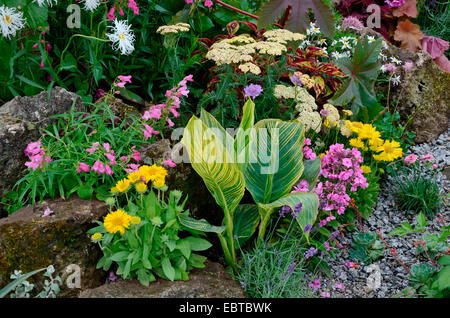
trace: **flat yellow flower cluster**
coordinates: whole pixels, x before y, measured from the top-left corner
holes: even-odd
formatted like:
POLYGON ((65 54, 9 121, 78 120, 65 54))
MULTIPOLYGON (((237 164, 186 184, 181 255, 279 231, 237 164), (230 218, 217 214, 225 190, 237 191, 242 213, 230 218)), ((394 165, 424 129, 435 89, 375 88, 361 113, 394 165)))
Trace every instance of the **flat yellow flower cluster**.
POLYGON ((378 161, 392 161, 402 156, 402 149, 400 143, 394 140, 390 141, 381 139, 381 134, 373 125, 369 124, 364 124, 360 122, 351 122, 347 120, 346 122, 347 126, 352 132, 357 134, 357 137, 349 140, 350 145, 364 151, 371 151, 376 153, 373 154, 373 158, 378 161))
POLYGON ((165 178, 168 174, 166 169, 155 164, 151 166, 146 165, 139 167, 139 170, 131 173, 125 178, 117 182, 117 184, 110 191, 114 193, 121 192, 119 193, 126 192, 130 187, 133 183, 138 192, 142 193, 146 191, 148 183, 152 182, 155 187, 160 188, 164 187, 165 183, 165 178))

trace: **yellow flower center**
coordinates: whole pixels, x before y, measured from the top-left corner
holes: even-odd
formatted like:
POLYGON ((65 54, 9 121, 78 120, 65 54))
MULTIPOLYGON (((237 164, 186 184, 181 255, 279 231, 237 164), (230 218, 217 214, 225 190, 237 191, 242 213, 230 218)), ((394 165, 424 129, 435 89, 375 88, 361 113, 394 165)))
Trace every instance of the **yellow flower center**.
POLYGON ((384 151, 387 153, 392 153, 394 150, 394 148, 391 144, 387 144, 387 142, 384 146, 384 151))
POLYGON ((4 17, 4 21, 8 24, 11 24, 11 17, 7 15, 4 17))
POLYGON ((120 35, 118 36, 120 40, 125 40, 125 37, 123 33, 120 33, 122 34, 118 34, 120 35))

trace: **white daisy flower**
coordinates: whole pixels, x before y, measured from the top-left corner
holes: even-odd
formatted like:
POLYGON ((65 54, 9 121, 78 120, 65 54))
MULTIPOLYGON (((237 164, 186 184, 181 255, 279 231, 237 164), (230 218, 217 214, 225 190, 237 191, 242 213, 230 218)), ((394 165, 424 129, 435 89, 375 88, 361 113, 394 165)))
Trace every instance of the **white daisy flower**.
POLYGON ((134 32, 130 29, 131 25, 127 25, 125 21, 120 21, 117 19, 114 20, 114 26, 107 26, 112 29, 113 33, 108 33, 106 34, 109 40, 113 42, 112 47, 116 50, 120 50, 122 55, 128 55, 134 51, 134 47, 133 43, 135 39, 134 32))
POLYGON ((400 75, 396 75, 398 76, 393 76, 391 79, 391 81, 393 85, 397 85, 400 84, 401 80, 400 82, 400 75))
POLYGON ((311 28, 307 29, 307 35, 314 34, 319 34, 320 32, 320 28, 315 25, 317 24, 310 22, 310 27, 311 28))
POLYGON ((354 38, 353 40, 353 44, 356 45, 358 42, 358 38, 354 38))
POLYGON ((387 59, 387 56, 385 54, 381 53, 379 54, 379 58, 380 58, 384 61, 388 60, 387 59))
POLYGON ((391 62, 396 63, 394 64, 400 65, 402 62, 396 58, 395 57, 391 57, 391 62))
POLYGON ((24 27, 25 20, 21 11, 17 11, 16 8, 11 8, 4 6, 0 6, 0 31, 5 38, 9 38, 11 35, 15 37, 16 32, 24 27))
POLYGON ((85 7, 84 5, 84 9, 92 12, 99 7, 100 3, 100 0, 83 0, 85 7))
POLYGON ((331 44, 331 46, 335 46, 337 43, 336 39, 335 41, 334 39, 331 44))
POLYGON ((371 43, 375 42, 375 37, 373 36, 368 36, 368 42, 371 43))
POLYGON ((351 49, 352 48, 348 42, 342 42, 342 48, 345 49, 351 49))
POLYGON ((383 73, 386 72, 387 69, 385 65, 382 65, 380 69, 382 73, 383 71, 383 73))
POLYGON ((308 40, 304 40, 301 44, 302 46, 307 47, 311 45, 311 42, 308 40))
POLYGON ((326 49, 328 48, 322 48, 318 51, 322 54, 327 54, 327 53, 326 49))
POLYGON ((57 0, 34 0, 33 2, 37 2, 37 3, 41 8, 46 2, 47 6, 52 7, 53 3, 53 1, 54 1, 56 5, 57 4, 57 0))
POLYGON ((340 57, 340 54, 338 52, 334 51, 331 53, 332 58, 337 59, 341 58, 340 57))

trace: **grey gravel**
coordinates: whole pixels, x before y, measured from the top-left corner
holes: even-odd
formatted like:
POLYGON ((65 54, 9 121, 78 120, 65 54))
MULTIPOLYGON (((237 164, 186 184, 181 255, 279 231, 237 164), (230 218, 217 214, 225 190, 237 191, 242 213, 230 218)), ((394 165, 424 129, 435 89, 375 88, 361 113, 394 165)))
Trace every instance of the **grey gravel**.
MULTIPOLYGON (((377 288, 368 287, 368 276, 375 274, 365 271, 368 267, 354 259, 350 258, 349 254, 353 235, 357 232, 346 232, 340 242, 344 247, 335 259, 328 257, 327 261, 331 269, 331 279, 322 272, 317 277, 321 282, 321 291, 329 291, 331 298, 351 298, 355 297, 370 298, 389 298, 399 293, 408 286, 409 274, 390 253, 386 248, 383 256, 373 263, 380 268, 381 276, 381 285, 377 288), (345 291, 338 290, 333 286, 337 283, 345 284, 345 291), (359 266, 355 269, 346 267, 345 263, 350 261, 359 266)), ((403 222, 408 222, 414 226, 415 222, 416 213, 411 212, 408 216, 405 211, 399 210, 395 204, 393 182, 388 178, 381 182, 378 203, 368 221, 362 220, 365 231, 375 231, 379 229, 389 246, 396 248, 396 252, 407 267, 427 261, 424 257, 417 255, 414 242, 420 239, 423 234, 417 233, 404 236, 385 236, 403 222)), ((439 165, 437 179, 442 195, 448 195, 449 191, 450 153, 450 129, 432 142, 416 145, 410 148, 408 152, 421 156, 430 153, 435 157, 435 162, 439 165)), ((450 221, 450 209, 446 198, 440 211, 447 225, 450 221)), ((426 220, 430 223, 425 230, 430 233, 436 233, 442 225, 436 220, 426 220)))

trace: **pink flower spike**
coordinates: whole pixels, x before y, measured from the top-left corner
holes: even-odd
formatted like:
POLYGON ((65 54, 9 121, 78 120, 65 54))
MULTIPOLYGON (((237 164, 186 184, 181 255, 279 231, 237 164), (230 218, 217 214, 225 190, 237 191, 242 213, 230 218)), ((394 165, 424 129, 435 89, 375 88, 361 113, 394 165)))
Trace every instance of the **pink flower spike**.
POLYGON ((89 172, 90 170, 90 166, 82 162, 79 162, 79 167, 77 168, 77 172, 78 174, 82 172, 89 172))
POLYGON ((167 118, 167 122, 169 126, 169 127, 173 127, 174 125, 174 124, 170 118, 167 118))
POLYGON ((105 169, 105 173, 108 175, 111 175, 115 172, 108 166, 110 165, 106 164, 104 165, 105 169))
POLYGON ((107 15, 108 20, 111 21, 115 20, 116 19, 114 14, 115 8, 116 7, 112 7, 107 15))
POLYGON ((37 43, 32 46, 33 49, 37 49, 38 45, 37 43))
POLYGON ((126 82, 131 83, 131 80, 132 76, 130 75, 126 76, 122 75, 119 75, 118 77, 122 82, 126 82))

